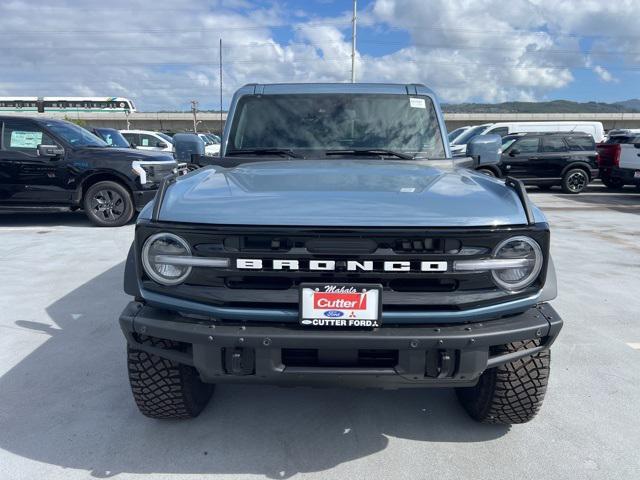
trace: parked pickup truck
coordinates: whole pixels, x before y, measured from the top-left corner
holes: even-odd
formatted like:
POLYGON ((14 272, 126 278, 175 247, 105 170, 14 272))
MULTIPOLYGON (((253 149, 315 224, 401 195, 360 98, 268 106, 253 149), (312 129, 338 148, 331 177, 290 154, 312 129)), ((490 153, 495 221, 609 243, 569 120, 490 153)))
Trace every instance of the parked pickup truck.
POLYGON ((610 188, 621 188, 628 184, 640 186, 640 135, 631 131, 621 131, 612 135, 603 143, 597 145, 597 149, 599 156, 599 169, 601 179, 606 186, 610 188))
POLYGON ((0 116, 0 208, 13 210, 26 207, 69 207, 73 209, 82 208, 89 219, 98 226, 121 226, 130 221, 134 214, 153 198, 163 177, 177 171, 178 164, 172 156, 156 152, 146 152, 111 146, 90 132, 70 122, 55 119, 0 116))
POLYGON ((472 170, 479 163, 499 160, 500 136, 480 136, 469 144, 470 159, 452 160, 450 155, 444 121, 434 93, 423 85, 355 84, 244 85, 232 98, 219 164, 163 180, 155 200, 140 213, 125 269, 124 290, 133 297, 119 319, 128 344, 128 371, 133 396, 141 413, 154 418, 196 417, 207 404, 216 383, 269 383, 285 385, 347 385, 392 388, 405 387, 454 387, 463 406, 475 420, 496 423, 522 423, 532 419, 542 404, 549 376, 550 348, 563 323, 548 301, 556 297, 556 278, 549 250, 549 226, 543 213, 529 201, 521 182, 510 178, 500 180, 472 170))

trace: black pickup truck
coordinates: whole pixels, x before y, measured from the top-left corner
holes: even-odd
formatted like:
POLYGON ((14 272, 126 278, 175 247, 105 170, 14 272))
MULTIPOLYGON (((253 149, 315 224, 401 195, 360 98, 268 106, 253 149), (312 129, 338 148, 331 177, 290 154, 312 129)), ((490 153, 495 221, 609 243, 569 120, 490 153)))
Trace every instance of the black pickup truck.
POLYGON ((70 122, 50 119, 0 116, 0 208, 33 207, 66 207, 83 209, 90 220, 98 226, 120 226, 126 224, 138 210, 154 197, 160 180, 177 169, 177 163, 171 155, 158 152, 147 152, 110 146, 92 133, 70 122))

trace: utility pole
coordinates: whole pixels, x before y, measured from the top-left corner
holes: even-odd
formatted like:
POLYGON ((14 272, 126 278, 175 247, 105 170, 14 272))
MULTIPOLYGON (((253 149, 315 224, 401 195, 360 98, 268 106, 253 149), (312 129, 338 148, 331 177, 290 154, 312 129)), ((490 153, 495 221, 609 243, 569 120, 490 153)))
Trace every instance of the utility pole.
POLYGON ((197 121, 198 101, 196 100, 192 100, 190 101, 191 105, 191 109, 193 116, 193 127, 194 133, 197 133, 197 125, 198 121, 197 121))
POLYGON ((355 83, 356 75, 355 69, 356 47, 356 39, 357 5, 357 0, 353 0, 353 6, 352 29, 352 41, 351 64, 351 83, 355 83))

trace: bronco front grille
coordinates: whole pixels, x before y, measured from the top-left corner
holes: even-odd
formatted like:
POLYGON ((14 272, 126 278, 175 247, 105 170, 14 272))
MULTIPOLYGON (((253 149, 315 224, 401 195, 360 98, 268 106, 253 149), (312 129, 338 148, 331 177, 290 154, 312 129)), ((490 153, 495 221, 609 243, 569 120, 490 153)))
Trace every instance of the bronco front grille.
POLYGON ((369 283, 383 285, 383 311, 436 310, 460 310, 527 296, 540 289, 544 281, 544 272, 531 287, 515 295, 496 288, 489 272, 454 272, 451 266, 456 259, 486 258, 498 243, 511 236, 527 235, 538 241, 547 258, 549 235, 546 225, 503 228, 391 229, 379 228, 337 229, 307 228, 187 226, 168 224, 139 224, 136 237, 139 246, 149 236, 160 231, 171 231, 188 241, 196 257, 230 258, 229 268, 194 267, 186 282, 178 286, 162 287, 143 276, 144 288, 172 296, 220 306, 297 308, 300 283, 369 283), (262 260, 264 269, 237 269, 237 259, 262 260), (410 271, 384 271, 385 262, 404 262, 410 265, 410 271), (335 263, 335 269, 329 271, 311 270, 311 261, 321 262, 329 260, 335 263), (372 262, 375 271, 348 270, 348 262, 372 262), (297 260, 299 269, 271 269, 276 259, 284 262, 297 260), (425 262, 429 265, 444 261, 449 266, 445 271, 422 271, 421 266, 425 262))

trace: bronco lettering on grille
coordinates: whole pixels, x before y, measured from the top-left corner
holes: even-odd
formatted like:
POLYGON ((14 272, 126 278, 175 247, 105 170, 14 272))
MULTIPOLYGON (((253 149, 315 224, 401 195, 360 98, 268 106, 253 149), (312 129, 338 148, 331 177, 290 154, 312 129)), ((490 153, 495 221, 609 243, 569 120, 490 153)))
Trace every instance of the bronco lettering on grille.
MULTIPOLYGON (((236 268, 246 270, 297 271, 301 270, 316 271, 334 271, 339 269, 336 260, 310 260, 306 262, 298 260, 272 259, 236 259, 236 268)), ((351 261, 342 261, 342 269, 348 271, 363 271, 370 272, 374 271, 399 272, 410 272, 414 271, 431 272, 446 272, 448 269, 448 262, 444 261, 422 261, 413 263, 409 261, 380 261, 376 262, 368 260, 362 261, 351 261)))

